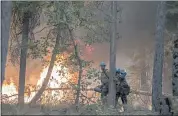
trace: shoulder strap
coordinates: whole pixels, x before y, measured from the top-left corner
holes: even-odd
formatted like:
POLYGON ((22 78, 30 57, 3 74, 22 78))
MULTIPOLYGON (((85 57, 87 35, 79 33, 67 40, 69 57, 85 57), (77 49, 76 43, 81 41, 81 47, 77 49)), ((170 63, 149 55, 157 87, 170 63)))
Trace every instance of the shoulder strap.
POLYGON ((103 71, 105 75, 109 80, 109 77, 106 72, 107 69, 106 69, 103 71))

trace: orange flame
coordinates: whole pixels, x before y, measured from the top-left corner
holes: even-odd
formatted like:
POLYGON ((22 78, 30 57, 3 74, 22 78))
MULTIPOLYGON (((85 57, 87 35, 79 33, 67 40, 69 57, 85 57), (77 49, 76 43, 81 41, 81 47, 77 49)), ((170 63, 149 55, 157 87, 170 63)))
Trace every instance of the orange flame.
MULTIPOLYGON (((76 81, 70 78, 74 77, 72 76, 76 76, 76 73, 72 74, 70 74, 68 68, 65 67, 61 68, 62 66, 59 64, 55 64, 57 65, 54 65, 50 80, 49 79, 48 88, 59 88, 62 83, 66 83, 69 79, 74 81, 75 83, 76 81), (63 74, 60 74, 60 70, 62 70, 63 74)), ((6 94, 8 96, 15 95, 13 94, 18 94, 17 88, 13 81, 12 80, 11 78, 10 82, 8 82, 5 80, 2 87, 2 94, 6 94)), ((31 87, 26 87, 25 90, 26 91, 25 94, 25 102, 29 102, 34 96, 36 94, 35 90, 34 92, 31 92, 33 88, 31 87)), ((40 78, 37 83, 38 88, 41 87, 43 82, 46 77, 48 71, 48 67, 46 67, 46 69, 45 67, 41 73, 40 78)), ((63 62, 66 59, 67 55, 65 54, 61 55, 59 55, 58 54, 57 59, 59 62, 63 62)), ((51 94, 53 96, 57 94, 59 100, 63 95, 62 91, 60 92, 58 92, 52 91, 51 94)), ((11 100, 17 98, 17 96, 13 96, 15 97, 11 97, 11 100)), ((48 59, 51 57, 46 57, 46 59, 48 59)), ((47 94, 49 94, 48 92, 47 94)))

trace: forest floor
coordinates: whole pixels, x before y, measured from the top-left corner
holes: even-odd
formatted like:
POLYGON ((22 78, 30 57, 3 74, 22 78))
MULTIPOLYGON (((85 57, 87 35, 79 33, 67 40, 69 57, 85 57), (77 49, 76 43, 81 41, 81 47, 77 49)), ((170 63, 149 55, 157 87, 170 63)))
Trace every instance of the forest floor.
POLYGON ((127 111, 121 112, 120 112, 117 110, 107 110, 109 109, 102 110, 102 108, 98 107, 96 104, 86 105, 82 107, 81 106, 77 112, 75 106, 62 104, 61 105, 53 107, 40 105, 34 107, 30 107, 27 105, 26 104, 22 110, 19 110, 17 106, 17 105, 2 104, 1 107, 1 113, 4 115, 157 115, 159 114, 146 109, 135 109, 131 107, 127 106, 127 111))

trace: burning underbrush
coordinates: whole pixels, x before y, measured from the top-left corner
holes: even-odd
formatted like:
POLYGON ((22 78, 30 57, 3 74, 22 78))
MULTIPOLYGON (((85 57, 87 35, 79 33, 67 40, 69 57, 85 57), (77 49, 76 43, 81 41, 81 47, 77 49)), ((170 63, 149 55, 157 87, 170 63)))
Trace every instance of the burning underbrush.
MULTIPOLYGON (((32 113, 37 114, 40 112, 53 112, 54 108, 55 109, 59 110, 64 113, 67 108, 71 110, 71 105, 74 104, 75 100, 76 89, 75 86, 76 84, 74 80, 70 81, 71 78, 77 78, 78 75, 75 73, 69 75, 69 73, 66 73, 66 75, 60 77, 56 72, 60 67, 56 65, 55 67, 54 65, 53 71, 51 75, 51 78, 46 89, 43 94, 37 102, 37 107, 35 108, 29 108, 32 110, 28 111, 30 109, 26 108, 22 113, 29 112, 26 114, 32 113)), ((1 101, 3 114, 19 114, 16 112, 19 112, 16 105, 18 101, 18 94, 17 87, 12 80, 8 82, 6 81, 5 81, 2 88, 2 92, 1 101)), ((27 85, 25 91, 25 102, 28 103, 34 96, 39 89, 47 72, 48 68, 44 68, 43 72, 41 74, 40 79, 38 82, 37 86, 27 85)), ((81 104, 92 104, 97 102, 98 98, 96 94, 96 93, 89 89, 87 90, 83 88, 81 92, 80 98, 81 104)), ((69 110, 68 110, 68 114, 69 112, 69 110)), ((72 111, 70 111, 70 112, 74 112, 72 111)), ((67 72, 67 67, 66 70, 67 72)))
MULTIPOLYGON (((76 73, 69 75, 70 74, 66 72, 64 76, 59 76, 58 73, 57 73, 60 68, 60 66, 54 66, 50 81, 49 80, 48 86, 44 92, 40 100, 39 99, 40 104, 42 104, 48 101, 54 100, 55 101, 61 101, 59 102, 69 101, 70 103, 74 101, 75 97, 75 92, 76 88, 75 87, 76 85, 73 78, 71 82, 70 80, 72 77, 72 76, 77 76, 77 74, 76 73)), ((1 97, 2 103, 12 104, 17 103, 18 89, 18 88, 11 79, 10 82, 5 81, 2 87, 2 95, 1 97)), ((25 102, 28 103, 34 96, 41 86, 47 72, 48 68, 44 68, 43 72, 41 74, 40 79, 37 84, 37 86, 29 85, 26 86, 25 91, 25 102)), ((86 93, 86 92, 82 92, 82 97, 85 98, 83 97, 87 98, 86 93)), ((94 97, 94 95, 89 95, 90 97, 94 97)), ((91 91, 87 92, 91 94, 92 89, 91 91)), ((68 70, 66 69, 65 69, 66 71, 68 70)), ((75 78, 77 77, 74 77, 75 78)))
MULTIPOLYGON (((38 101, 38 104, 50 104, 50 101, 53 105, 62 103, 64 102, 67 103, 74 103, 76 95, 77 84, 78 78, 78 72, 76 71, 71 70, 71 68, 67 68, 66 64, 70 64, 71 62, 69 59, 69 55, 64 55, 57 56, 57 60, 55 66, 54 64, 53 68, 48 85, 43 94, 38 101)), ((18 100, 18 85, 16 85, 12 78, 8 80, 5 80, 2 87, 1 103, 6 104, 17 104, 18 100)), ((29 85, 31 84, 26 85, 25 90, 25 94, 24 99, 25 103, 29 103, 35 95, 42 85, 43 82, 46 77, 48 71, 48 67, 44 67, 40 75, 40 79, 37 81, 37 85, 29 85)), ((98 95, 90 89, 87 88, 87 86, 84 86, 86 81, 85 78, 83 78, 85 81, 80 82, 82 83, 82 84, 80 100, 81 100, 82 104, 88 104, 96 102, 98 99, 98 95)), ((50 57, 46 58, 49 59, 50 59, 50 57)))

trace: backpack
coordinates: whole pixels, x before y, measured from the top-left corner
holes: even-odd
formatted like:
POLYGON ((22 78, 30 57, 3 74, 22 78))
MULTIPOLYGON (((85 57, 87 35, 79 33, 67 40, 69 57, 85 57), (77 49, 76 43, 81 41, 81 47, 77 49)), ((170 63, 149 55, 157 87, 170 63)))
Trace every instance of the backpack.
POLYGON ((121 94, 129 95, 130 91, 130 86, 129 85, 125 85, 121 87, 121 94))

